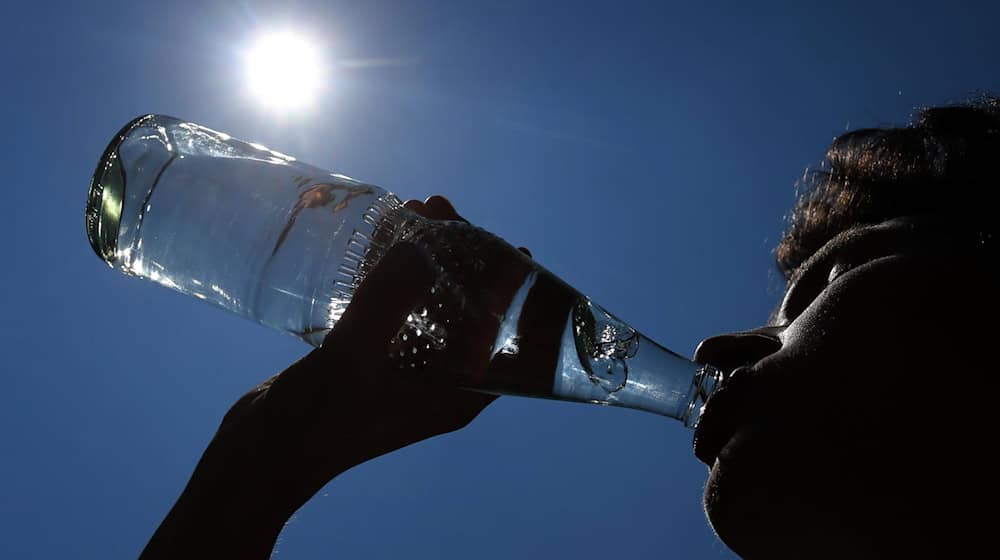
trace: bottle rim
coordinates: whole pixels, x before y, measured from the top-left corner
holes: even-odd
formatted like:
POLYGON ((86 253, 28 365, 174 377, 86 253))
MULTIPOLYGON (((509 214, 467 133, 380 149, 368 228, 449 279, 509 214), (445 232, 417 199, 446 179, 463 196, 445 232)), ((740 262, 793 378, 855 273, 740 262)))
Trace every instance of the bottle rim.
POLYGON ((144 121, 157 117, 153 114, 145 114, 131 120, 114 135, 104 151, 92 176, 88 193, 85 219, 88 239, 92 248, 99 257, 110 265, 116 258, 118 235, 127 179, 118 159, 118 149, 133 128, 144 121))

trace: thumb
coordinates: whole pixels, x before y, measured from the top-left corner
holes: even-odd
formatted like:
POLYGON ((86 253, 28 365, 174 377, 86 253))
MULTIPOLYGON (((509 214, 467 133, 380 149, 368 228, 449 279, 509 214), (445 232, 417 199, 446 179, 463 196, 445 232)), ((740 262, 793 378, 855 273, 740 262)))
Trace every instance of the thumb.
POLYGON ((342 339, 338 344, 346 343, 365 350, 376 350, 387 342, 397 333, 405 318, 431 288, 434 278, 433 268, 426 254, 414 244, 404 242, 393 245, 357 288, 350 304, 323 344, 325 348, 333 338, 342 339))

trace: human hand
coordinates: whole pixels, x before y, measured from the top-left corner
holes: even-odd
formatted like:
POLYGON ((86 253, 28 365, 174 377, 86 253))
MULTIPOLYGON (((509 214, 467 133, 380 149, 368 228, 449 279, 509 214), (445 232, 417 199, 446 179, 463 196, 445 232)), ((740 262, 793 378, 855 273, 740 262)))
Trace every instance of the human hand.
MULTIPOLYGON (((469 221, 460 215, 449 200, 445 197, 440 195, 432 195, 422 202, 412 199, 405 202, 403 206, 426 218, 438 220, 452 220, 459 221, 469 224, 469 221)), ((518 247, 519 250, 530 258, 532 254, 529 249, 522 247, 518 247)))
POLYGON ((444 375, 460 386, 501 394, 543 395, 552 388, 532 382, 543 378, 553 366, 540 365, 527 357, 536 355, 527 347, 536 346, 539 339, 524 335, 533 329, 532 321, 522 321, 520 306, 512 313, 511 305, 519 292, 530 286, 529 280, 538 270, 527 249, 520 248, 516 251, 500 238, 472 225, 458 214, 446 198, 435 195, 422 202, 410 200, 404 206, 428 219, 449 221, 448 225, 426 224, 413 229, 405 238, 426 249, 437 271, 436 283, 427 302, 415 311, 415 317, 428 317, 419 324, 401 331, 393 349, 401 357, 406 357, 415 374, 444 375), (500 349, 499 345, 515 344, 523 350, 514 352, 518 359, 500 349), (517 329, 518 334, 511 339, 511 333, 500 328, 517 329), (546 370, 539 377, 530 373, 534 369, 546 370), (502 331, 506 339, 498 340, 502 331))
MULTIPOLYGON (((243 396, 231 407, 182 495, 143 553, 145 558, 170 557, 196 549, 202 554, 217 552, 244 557, 267 557, 286 519, 333 477, 357 464, 421 440, 461 428, 477 416, 496 396, 462 390, 432 376, 413 381, 389 358, 388 345, 408 314, 433 283, 433 272, 426 256, 415 246, 404 243, 392 247, 357 290, 350 306, 319 348, 243 396)), ((428 217, 446 216, 438 210, 421 210, 428 217)))

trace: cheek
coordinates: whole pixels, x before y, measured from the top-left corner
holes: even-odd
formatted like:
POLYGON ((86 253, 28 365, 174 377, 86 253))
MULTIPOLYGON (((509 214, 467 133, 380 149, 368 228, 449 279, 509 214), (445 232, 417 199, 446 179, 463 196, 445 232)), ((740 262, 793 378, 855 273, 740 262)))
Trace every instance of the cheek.
POLYGON ((900 260, 882 264, 829 287, 784 333, 783 348, 762 369, 773 367, 784 395, 784 413, 799 426, 826 436, 789 444, 813 446, 820 440, 841 449, 844 462, 861 470, 866 462, 877 464, 901 455, 895 444, 915 426, 925 426, 946 393, 947 378, 958 364, 955 357, 962 342, 955 329, 942 329, 955 315, 943 294, 948 293, 951 282, 917 263, 900 260))
POLYGON ((952 276, 918 261, 900 259, 878 264, 829 286, 784 332, 782 350, 757 364, 757 375, 769 378, 778 389, 760 406, 775 420, 748 426, 724 451, 710 478, 706 493, 706 507, 714 524, 759 522, 769 526, 828 523, 836 527, 837 519, 866 508, 863 503, 878 496, 893 496, 892 502, 908 494, 929 471, 928 446, 942 445, 944 423, 931 417, 955 399, 948 380, 956 368, 972 367, 958 357, 964 336, 956 329, 942 329, 957 315, 949 295, 958 289, 952 276))
POLYGON ((867 266, 834 282, 785 330, 783 352, 802 360, 801 382, 810 382, 813 377, 826 378, 830 385, 842 385, 849 380, 870 386, 895 377, 904 369, 913 365, 914 357, 932 352, 940 353, 937 347, 946 342, 942 327, 955 319, 948 296, 954 288, 952 279, 942 274, 940 269, 918 260, 898 257, 867 266))
MULTIPOLYGON (((969 405, 990 391, 967 391, 971 372, 979 372, 993 360, 986 355, 996 298, 983 302, 991 287, 973 285, 953 267, 902 258, 875 264, 859 274, 846 275, 832 285, 784 331, 781 350, 758 363, 753 373, 775 387, 759 410, 775 411, 770 421, 750 420, 721 454, 710 475, 705 496, 707 514, 723 541, 746 557, 764 556, 761 551, 785 550, 803 535, 815 535, 814 543, 827 543, 831 550, 869 536, 909 530, 911 521, 935 514, 928 505, 973 499, 954 487, 962 472, 981 451, 986 428, 996 424, 978 413, 995 407, 969 405)), ((819 557, 804 548, 800 557, 819 557)), ((845 551, 840 557, 857 557, 845 551)), ((800 546, 812 546, 806 538, 800 546)))

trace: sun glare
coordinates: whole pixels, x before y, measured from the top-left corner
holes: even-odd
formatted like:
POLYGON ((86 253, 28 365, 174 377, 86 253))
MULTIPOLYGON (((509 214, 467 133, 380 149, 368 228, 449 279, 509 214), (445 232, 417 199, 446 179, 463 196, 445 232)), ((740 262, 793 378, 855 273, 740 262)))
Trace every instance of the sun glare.
POLYGON ((265 34, 258 38, 246 55, 246 72, 250 91, 257 100, 273 109, 285 110, 302 108, 311 104, 318 97, 324 81, 324 70, 318 46, 313 40, 288 31, 265 34))

